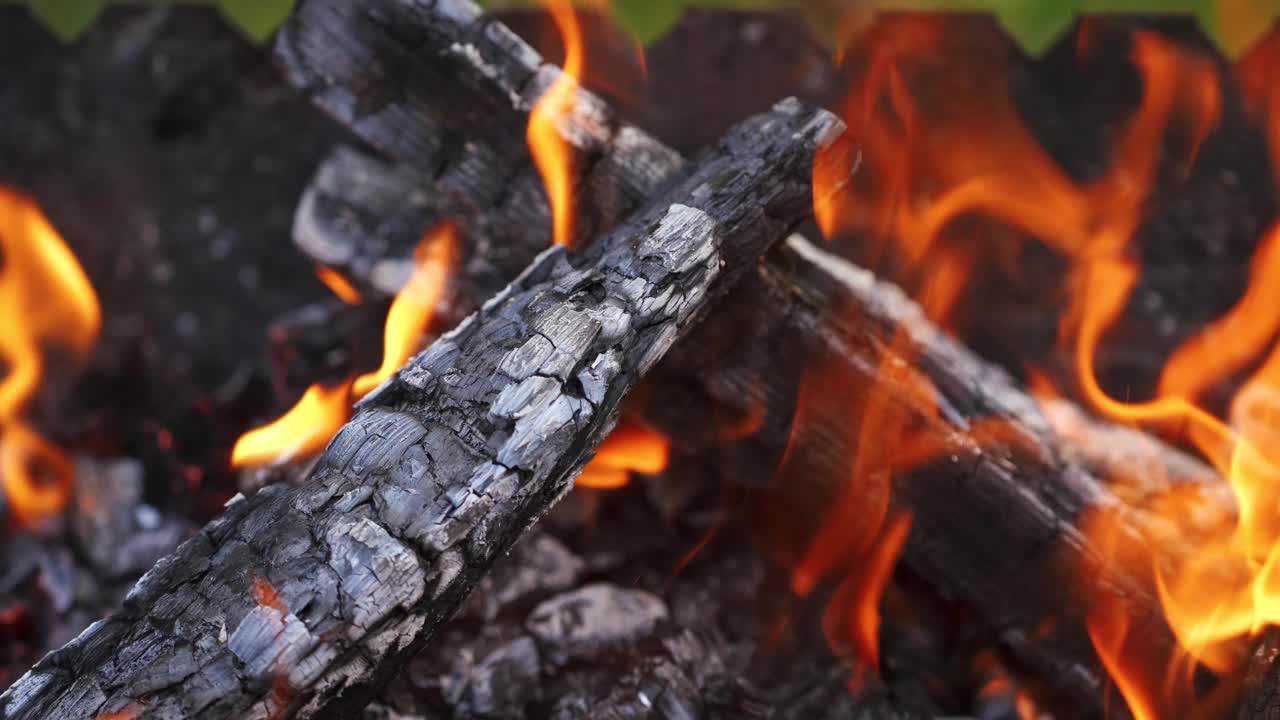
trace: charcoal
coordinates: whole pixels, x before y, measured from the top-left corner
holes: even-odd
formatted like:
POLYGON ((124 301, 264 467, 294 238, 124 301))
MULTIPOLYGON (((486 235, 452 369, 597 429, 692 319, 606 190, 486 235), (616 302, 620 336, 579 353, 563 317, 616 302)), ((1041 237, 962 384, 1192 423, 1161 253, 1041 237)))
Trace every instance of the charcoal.
POLYGON ((493 719, 524 717, 525 709, 541 699, 540 656, 537 645, 531 637, 521 636, 493 650, 465 674, 466 682, 455 696, 454 711, 458 716, 493 719))
POLYGON ((508 556, 496 563, 494 569, 481 580, 471 601, 464 607, 463 614, 479 617, 486 621, 492 621, 504 610, 512 606, 540 600, 553 593, 570 589, 576 585, 584 570, 584 562, 553 536, 543 533, 538 533, 517 545, 508 556))
POLYGON ((173 550, 189 532, 187 524, 162 514, 142 501, 143 483, 143 468, 137 461, 129 459, 105 461, 80 458, 76 464, 75 485, 70 513, 70 525, 74 541, 96 575, 108 579, 137 577, 152 567, 156 561, 173 550))
POLYGON ((610 584, 592 584, 554 597, 537 605, 525 625, 550 663, 563 665, 571 660, 588 660, 607 651, 616 650, 650 634, 655 626, 668 619, 668 610, 660 598, 641 591, 623 589, 610 584))

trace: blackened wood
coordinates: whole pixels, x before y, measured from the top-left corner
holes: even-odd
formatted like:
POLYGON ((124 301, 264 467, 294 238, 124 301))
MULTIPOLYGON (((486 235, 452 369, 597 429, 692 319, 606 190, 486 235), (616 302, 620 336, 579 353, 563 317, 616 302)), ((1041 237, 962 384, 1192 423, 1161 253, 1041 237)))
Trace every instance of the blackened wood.
POLYGON ((1243 694, 1237 710, 1237 720, 1275 720, 1280 717, 1280 630, 1274 627, 1266 630, 1253 650, 1243 682, 1243 694))
MULTIPOLYGON (((446 199, 451 209, 465 218, 490 213, 507 221, 475 248, 477 256, 504 278, 524 267, 524 259, 551 243, 551 222, 543 184, 524 143, 530 109, 561 73, 498 21, 484 15, 470 0, 378 0, 353 4, 342 0, 309 0, 301 4, 280 33, 275 54, 292 82, 306 91, 317 104, 389 156, 398 158, 432 179, 431 194, 446 199)), ((578 89, 571 112, 556 122, 557 131, 573 151, 573 175, 578 213, 574 238, 591 239, 606 231, 659 189, 684 163, 679 155, 639 130, 619 121, 609 106, 592 93, 578 89)))
POLYGON ((835 117, 788 101, 734 129, 686 178, 578 256, 556 247, 545 252, 505 290, 362 401, 356 416, 329 444, 308 481, 297 489, 274 486, 230 506, 225 514, 143 576, 118 614, 92 626, 72 643, 46 657, 0 698, 0 718, 87 717, 131 708, 145 717, 349 717, 452 614, 490 564, 562 495, 616 421, 619 402, 694 320, 807 212, 812 154, 841 129, 835 117))

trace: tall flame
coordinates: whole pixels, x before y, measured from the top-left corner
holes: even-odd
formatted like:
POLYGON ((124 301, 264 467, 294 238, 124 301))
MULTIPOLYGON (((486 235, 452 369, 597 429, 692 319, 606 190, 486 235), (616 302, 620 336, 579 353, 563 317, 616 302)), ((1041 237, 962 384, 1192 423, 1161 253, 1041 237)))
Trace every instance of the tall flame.
MULTIPOLYGON (((863 39, 864 64, 843 111, 846 121, 863 143, 855 158, 847 147, 815 159, 815 213, 825 234, 851 233, 889 242, 872 246, 865 263, 879 265, 885 246, 893 253, 895 278, 920 295, 931 319, 945 319, 971 271, 989 253, 994 268, 1015 256, 1006 248, 971 242, 962 220, 981 217, 1017 231, 1015 242, 1034 237, 1068 262, 1068 294, 1059 334, 1073 348, 1078 389, 1093 410, 1120 421, 1152 423, 1193 443, 1229 481, 1239 505, 1236 529, 1199 545, 1194 556, 1176 567, 1152 561, 1153 576, 1170 626, 1189 659, 1223 672, 1239 659, 1228 648, 1229 641, 1280 621, 1280 452, 1280 346, 1267 353, 1280 328, 1275 312, 1280 295, 1280 223, 1261 240, 1253 262, 1248 289, 1236 307, 1181 346, 1165 367, 1154 399, 1143 402, 1120 401, 1108 395, 1099 382, 1093 360, 1108 330, 1122 314, 1140 274, 1131 245, 1162 156, 1171 139, 1182 139, 1182 167, 1189 167, 1217 123, 1223 102, 1219 76, 1213 62, 1150 31, 1131 35, 1131 59, 1142 80, 1143 98, 1115 142, 1108 171, 1093 181, 1076 181, 1058 166, 1023 123, 1006 87, 990 80, 1005 73, 1003 53, 975 54, 971 43, 959 53, 950 51, 951 36, 941 19, 887 18, 863 39), (1250 367, 1257 367, 1234 398, 1225 421, 1196 403, 1197 396, 1250 367), (958 63, 958 54, 984 64, 958 63)), ((1188 672, 1162 674, 1165 668, 1142 667, 1124 651, 1131 622, 1123 607, 1102 599, 1090 612, 1089 629, 1099 654, 1136 717, 1159 717, 1195 697, 1188 672)), ((1280 55, 1280 39, 1259 45, 1235 71, 1254 116, 1266 124, 1268 142, 1280 173, 1280 95, 1272 81, 1280 55)), ((875 441, 899 448, 890 469, 926 461, 941 449, 883 421, 875 441)), ((1172 492, 1155 506, 1172 523, 1191 522, 1193 494, 1172 492)), ((971 435, 980 442, 1008 442, 1007 428, 979 424, 971 435)), ((1133 557, 1136 548, 1120 548, 1116 540, 1106 562, 1133 557)), ((1085 531, 1097 536, 1109 524, 1102 518, 1085 518, 1085 531)), ((1096 50, 1094 33, 1081 33, 1081 52, 1096 50)), ((800 590, 812 583, 813 572, 801 576, 800 590)), ((827 566, 811 555, 811 571, 827 566)))
POLYGON ((573 239, 574 228, 573 147, 561 136, 560 123, 563 118, 572 114, 583 69, 583 40, 578 18, 571 3, 560 0, 552 0, 547 3, 547 8, 561 35, 565 50, 565 59, 562 72, 537 102, 530 114, 527 132, 527 140, 532 157, 543 179, 550 203, 553 223, 553 242, 558 245, 571 246, 573 239))
POLYGON ((36 391, 45 367, 43 348, 56 345, 83 357, 92 351, 102 322, 97 296, 71 251, 31 199, 0 186, 0 284, 0 357, 8 372, 0 382, 0 481, 11 509, 20 522, 30 524, 59 511, 69 498, 72 466, 64 452, 38 434, 22 417, 36 391))
POLYGON ((232 450, 231 465, 236 468, 261 466, 280 463, 319 452, 350 418, 352 401, 364 396, 396 372, 417 350, 423 337, 430 329, 435 310, 446 293, 458 250, 458 236, 453 226, 446 223, 429 230, 415 250, 413 273, 391 304, 385 325, 383 361, 377 370, 329 387, 317 384, 310 387, 296 405, 274 422, 246 433, 239 438, 232 450))
POLYGON ((437 227, 414 251, 414 270, 409 280, 397 295, 389 310, 384 335, 384 349, 382 363, 376 371, 360 376, 355 380, 353 390, 356 397, 363 397, 397 371, 418 349, 423 335, 430 329, 436 307, 442 298, 456 263, 458 240, 455 228, 447 223, 437 227))

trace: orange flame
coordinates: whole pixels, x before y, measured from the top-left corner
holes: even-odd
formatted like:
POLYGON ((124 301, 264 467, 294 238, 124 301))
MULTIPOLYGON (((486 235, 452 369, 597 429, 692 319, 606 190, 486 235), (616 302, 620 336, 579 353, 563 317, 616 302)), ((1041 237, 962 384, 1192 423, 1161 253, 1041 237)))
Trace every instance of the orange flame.
POLYGON ((583 40, 577 16, 571 3, 555 0, 547 2, 547 8, 561 35, 565 49, 565 59, 562 72, 537 102, 530 114, 527 135, 529 149, 545 185, 550 203, 553 223, 553 242, 558 245, 572 246, 574 226, 573 170, 573 148, 561 135, 559 125, 561 119, 572 114, 583 68, 583 40))
POLYGON ((359 304, 362 300, 362 294, 350 282, 347 278, 331 268, 319 264, 315 269, 316 276, 340 299, 350 305, 359 304))
MULTIPOLYGON (((889 242, 895 278, 920 296, 930 318, 944 319, 984 254, 994 254, 995 265, 1014 256, 1008 249, 960 242, 961 219, 985 218, 1039 240, 1069 263, 1069 296, 1060 327, 1061 337, 1073 347, 1078 388, 1093 410, 1120 421, 1153 423, 1192 442, 1229 481, 1240 507, 1237 528, 1205 543, 1179 568, 1152 564, 1167 622, 1190 659, 1222 672, 1239 660, 1224 645, 1280 619, 1280 430, 1280 347, 1265 355, 1280 329, 1275 310, 1280 301, 1280 224, 1270 230, 1255 254, 1247 292, 1236 307, 1180 347, 1163 370, 1155 400, 1123 403, 1109 396, 1098 381, 1093 359, 1106 333, 1123 312, 1140 273, 1131 244, 1164 149, 1174 137, 1181 140, 1184 167, 1190 166, 1221 115, 1222 88, 1214 63, 1149 31, 1132 33, 1131 58, 1143 81, 1142 101, 1117 139, 1107 173, 1088 183, 1074 180, 1057 165, 1023 123, 1007 89, 990 79, 1004 73, 1004 53, 974 55, 971 39, 961 53, 950 51, 947 27, 941 20, 903 17, 883 21, 858 49, 866 56, 842 115, 862 145, 858 153, 836 146, 814 161, 815 214, 826 236, 850 232, 889 242), (1197 395, 1261 361, 1234 399, 1226 421, 1194 403, 1197 395), (986 66, 955 62, 964 52, 986 66)), ((1099 653, 1136 716, 1156 718, 1188 698, 1189 673, 1182 674, 1182 688, 1151 681, 1149 670, 1121 653, 1130 622, 1122 610, 1103 602, 1089 614, 1089 629, 1099 653)), ((1280 171, 1280 95, 1273 80, 1280 58, 1280 35, 1254 49, 1236 71, 1254 116, 1265 123, 1276 167, 1280 171)), ((886 465, 894 471, 927 460, 942 449, 881 420, 876 442, 895 447, 886 465)), ((1173 524, 1193 522, 1196 494, 1174 491, 1154 507, 1173 524)), ((978 425, 971 435, 981 443, 1017 441, 1005 427, 978 425)), ((827 563, 819 552, 802 565, 796 589, 806 589, 827 563)), ((1126 536, 1133 549, 1118 549, 1106 562, 1132 557, 1142 546, 1126 536)), ((861 243, 872 250, 866 263, 878 264, 883 247, 861 243)), ((1085 523, 1091 536, 1107 523, 1085 523)), ((1080 40, 1092 48, 1092 32, 1080 40)))
MULTIPOLYGON (((1277 328, 1270 286, 1275 284, 1278 258, 1274 227, 1256 251, 1247 293, 1231 311, 1177 349, 1164 370, 1156 399, 1144 402, 1121 402, 1110 397, 1098 382, 1093 360, 1105 332, 1121 315, 1138 276, 1137 265, 1123 257, 1127 233, 1117 233, 1112 242, 1075 261, 1076 313, 1072 319, 1075 338, 1077 380, 1090 405, 1106 416, 1129 421, 1158 422, 1182 434, 1228 479, 1239 506, 1238 524, 1231 536, 1200 541, 1193 556, 1174 569, 1155 565, 1157 588, 1169 625, 1188 656, 1219 672, 1227 672, 1239 659, 1223 644, 1280 621, 1280 586, 1275 575, 1280 537, 1280 519, 1276 513, 1279 446, 1272 429, 1280 378, 1280 360, 1264 362, 1233 399, 1230 425, 1193 402, 1195 395, 1230 376, 1256 358, 1273 339, 1277 328)), ((1158 707, 1150 697, 1150 687, 1140 688, 1123 666, 1109 667, 1135 713, 1158 707)), ((1139 67, 1151 72, 1173 72, 1172 65, 1151 43, 1137 46, 1139 67)), ((1112 620, 1109 630, 1124 626, 1112 620)), ((1108 649, 1099 644, 1099 654, 1106 655, 1108 649)))
POLYGON ((593 459, 589 462, 575 482, 575 486, 599 489, 614 489, 624 487, 629 483, 630 473, 656 474, 666 469, 669 452, 669 440, 664 434, 643 428, 631 423, 624 422, 619 424, 600 445, 593 459))
POLYGON ((0 383, 0 482, 16 519, 23 524, 32 524, 61 510, 69 499, 72 465, 64 452, 42 437, 22 420, 22 415, 35 393, 44 371, 43 346, 57 345, 82 357, 92 352, 101 324, 100 308, 94 290, 68 247, 31 199, 0 186, 0 300, 0 357, 8 372, 0 383))
POLYGON ((308 456, 322 450, 332 437, 350 419, 351 395, 351 382, 347 381, 336 386, 312 385, 293 408, 284 415, 268 425, 251 430, 240 437, 233 447, 231 461, 233 467, 250 467, 288 462, 295 458, 308 456))
POLYGON ((246 433, 239 438, 232 450, 231 465, 236 468, 253 467, 280 463, 318 453, 350 418, 353 399, 365 396, 398 370, 417 350, 425 333, 430 329, 436 306, 444 298, 455 263, 459 243, 455 229, 446 223, 428 232, 415 250, 413 274, 394 300, 389 310, 385 328, 383 361, 377 370, 331 387, 316 384, 310 387, 296 405, 274 422, 246 433))
POLYGON ((909 534, 911 523, 909 514, 896 519, 876 545, 862 577, 856 598, 852 605, 852 618, 854 641, 860 657, 879 670, 879 638, 880 620, 879 603, 891 577, 892 572, 909 534))
POLYGON ((455 228, 446 223, 431 231, 415 250, 413 274, 394 300, 389 310, 385 328, 383 360, 378 370, 355 379, 354 392, 356 396, 363 397, 396 372, 419 349, 422 337, 430 328, 437 304, 443 299, 456 261, 458 240, 455 228))

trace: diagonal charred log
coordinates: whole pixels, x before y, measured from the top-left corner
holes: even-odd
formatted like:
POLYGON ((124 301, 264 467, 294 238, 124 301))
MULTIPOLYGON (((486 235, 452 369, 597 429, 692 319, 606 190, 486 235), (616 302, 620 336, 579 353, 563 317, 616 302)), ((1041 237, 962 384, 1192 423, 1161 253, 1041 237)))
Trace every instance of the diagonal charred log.
POLYGON ((449 618, 487 568, 572 485, 572 480, 616 421, 619 402, 680 335, 807 211, 812 152, 841 128, 834 116, 788 101, 734 129, 686 178, 578 256, 556 247, 541 254, 511 285, 361 402, 357 415, 331 442, 302 488, 273 487, 230 506, 225 514, 145 575, 117 614, 92 626, 71 644, 47 656, 0 698, 0 718, 86 717, 127 710, 143 717, 345 717, 364 705, 375 690, 449 618))
MULTIPOLYGON (((892 504, 917 516, 905 559, 924 576, 974 606, 1015 652, 1044 678, 1060 705, 1085 715, 1103 716, 1104 675, 1084 629, 1084 617, 1098 597, 1119 600, 1134 617, 1136 653, 1164 659, 1175 645, 1148 578, 1102 562, 1100 551, 1075 527, 1084 512, 1126 506, 1122 532, 1134 538, 1159 538, 1161 556, 1171 563, 1188 553, 1189 539, 1170 535, 1166 522, 1144 510, 1143 501, 1167 491, 1171 483, 1194 485, 1205 494, 1212 522, 1230 522, 1235 508, 1218 478, 1204 466, 1144 435, 1087 421, 1069 404, 1052 405, 1048 416, 1004 373, 977 358, 930 326, 898 291, 800 241, 774 251, 700 330, 695 341, 681 344, 659 370, 652 420, 681 438, 697 437, 716 425, 704 408, 728 408, 740 417, 764 411, 764 424, 751 439, 719 451, 709 464, 732 481, 765 485, 788 441, 787 421, 802 371, 798 356, 836 369, 854 403, 887 379, 875 371, 889 362, 913 367, 935 387, 942 415, 924 406, 901 384, 893 411, 914 418, 920 433, 949 451, 890 490, 892 504), (1139 462, 1163 468, 1144 487, 1115 488, 1102 481, 1139 462), (994 446, 974 433, 974 424, 994 418, 1011 428, 1011 439, 994 446), (909 339, 906 354, 888 340, 901 329, 909 339), (1057 434, 1066 422, 1085 435, 1057 434), (1011 582, 1034 592, 1010 592, 1011 582)), ((497 112, 509 115, 508 136, 469 150, 496 168, 523 166, 527 154, 520 140, 528 104, 494 100, 519 83, 502 84, 516 66, 526 78, 541 61, 493 21, 480 20, 453 1, 374 4, 366 10, 324 11, 328 0, 311 0, 294 19, 281 40, 279 55, 294 77, 311 89, 319 103, 396 159, 428 171, 418 147, 401 140, 444 131, 470 135, 461 117, 486 117, 485 137, 499 136, 497 112), (430 98, 443 66, 469 77, 466 90, 450 94, 447 106, 430 98), (335 18, 358 27, 335 53, 329 46, 335 18), (389 18, 435 27, 396 35, 384 31, 389 18), (408 37, 435 52, 409 54, 408 37), (373 104, 375 121, 353 110, 373 104)), ((364 201, 359 186, 388 175, 415 175, 374 158, 342 153, 330 161, 309 194, 325 196, 332 210, 359 213, 364 201)), ((295 225, 296 240, 306 253, 318 241, 385 261, 367 242, 387 227, 337 227, 304 202, 295 225)), ((816 461, 812 478, 845 478, 841 461, 854 453, 846 436, 817 428, 798 431, 816 461)), ((629 186, 629 162, 616 162, 593 175, 593 184, 629 186)), ((435 212, 467 215, 485 203, 445 194, 435 212)), ((480 228, 508 226, 509 207, 485 207, 473 222, 480 228)), ((514 215, 549 227, 545 206, 532 214, 514 215)), ((848 422, 848 408, 832 408, 832 426, 848 422)), ((373 275, 345 266, 367 285, 379 285, 373 275)))

